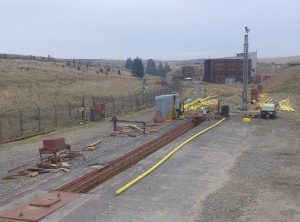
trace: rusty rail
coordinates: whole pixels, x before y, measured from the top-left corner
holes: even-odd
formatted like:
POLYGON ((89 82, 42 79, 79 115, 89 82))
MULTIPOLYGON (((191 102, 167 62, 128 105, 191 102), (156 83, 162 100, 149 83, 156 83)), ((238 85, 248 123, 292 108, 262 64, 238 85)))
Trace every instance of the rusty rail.
POLYGON ((195 120, 187 122, 157 138, 145 144, 107 164, 104 168, 90 172, 82 177, 75 180, 59 188, 57 191, 70 192, 82 193, 86 193, 93 189, 104 182, 135 164, 146 157, 169 143, 178 137, 190 130, 197 125, 203 121, 195 120))

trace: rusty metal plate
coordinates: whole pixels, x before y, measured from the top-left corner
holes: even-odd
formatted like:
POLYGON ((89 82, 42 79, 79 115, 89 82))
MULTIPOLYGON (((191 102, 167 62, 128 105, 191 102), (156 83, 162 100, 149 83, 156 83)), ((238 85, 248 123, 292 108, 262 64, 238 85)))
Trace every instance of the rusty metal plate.
POLYGON ((37 221, 58 209, 68 203, 80 196, 81 194, 77 193, 63 192, 49 192, 51 193, 46 193, 39 196, 29 201, 19 205, 0 214, 0 218, 11 219, 15 220, 28 221, 37 221))
POLYGON ((39 198, 38 200, 34 200, 30 202, 29 201, 29 206, 44 207, 50 207, 54 205, 55 204, 56 204, 61 201, 61 198, 57 197, 53 198, 55 199, 49 199, 39 198))

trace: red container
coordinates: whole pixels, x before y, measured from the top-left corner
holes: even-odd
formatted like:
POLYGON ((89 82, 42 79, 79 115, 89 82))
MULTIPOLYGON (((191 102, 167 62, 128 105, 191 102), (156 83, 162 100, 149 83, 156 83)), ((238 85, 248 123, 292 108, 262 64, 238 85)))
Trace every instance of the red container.
POLYGON ((50 152, 57 152, 65 149, 66 148, 65 139, 66 138, 56 138, 54 139, 49 139, 43 140, 43 150, 46 150, 50 152))
POLYGON ((99 103, 95 105, 95 110, 97 113, 105 111, 105 104, 103 103, 99 103))

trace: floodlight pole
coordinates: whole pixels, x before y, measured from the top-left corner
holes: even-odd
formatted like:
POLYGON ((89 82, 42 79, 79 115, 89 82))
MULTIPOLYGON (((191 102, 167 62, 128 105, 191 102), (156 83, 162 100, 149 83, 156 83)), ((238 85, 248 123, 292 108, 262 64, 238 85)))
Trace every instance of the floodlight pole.
POLYGON ((247 110, 247 93, 248 75, 248 32, 251 30, 246 27, 245 26, 246 35, 245 33, 244 42, 244 51, 243 68, 243 97, 242 110, 247 110))

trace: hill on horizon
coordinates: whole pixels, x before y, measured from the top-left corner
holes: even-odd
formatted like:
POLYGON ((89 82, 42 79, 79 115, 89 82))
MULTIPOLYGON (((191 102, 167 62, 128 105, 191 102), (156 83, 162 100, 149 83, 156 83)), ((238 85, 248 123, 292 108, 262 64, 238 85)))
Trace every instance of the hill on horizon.
MULTIPOLYGON (((103 58, 99 59, 71 58, 59 58, 51 57, 50 55, 47 57, 30 55, 8 54, 4 53, 0 53, 0 58, 7 59, 18 59, 31 60, 46 61, 63 62, 75 60, 77 61, 81 60, 84 64, 85 62, 98 63, 108 63, 117 64, 119 65, 125 63, 126 59, 122 60, 123 59, 109 59, 103 58)), ((261 62, 270 63, 274 62, 278 64, 293 63, 300 63, 300 55, 298 56, 277 57, 261 58, 257 57, 257 62, 261 62)), ((193 59, 163 60, 158 60, 154 58, 151 58, 156 61, 171 62, 180 64, 185 65, 185 64, 198 63, 203 63, 204 59, 205 60, 210 58, 197 58, 193 59)), ((148 59, 146 59, 141 58, 145 61, 148 59)))
POLYGON ((257 62, 272 63, 273 62, 277 64, 295 63, 300 63, 300 56, 292 56, 288 57, 282 57, 266 58, 259 58, 258 57, 257 62))

